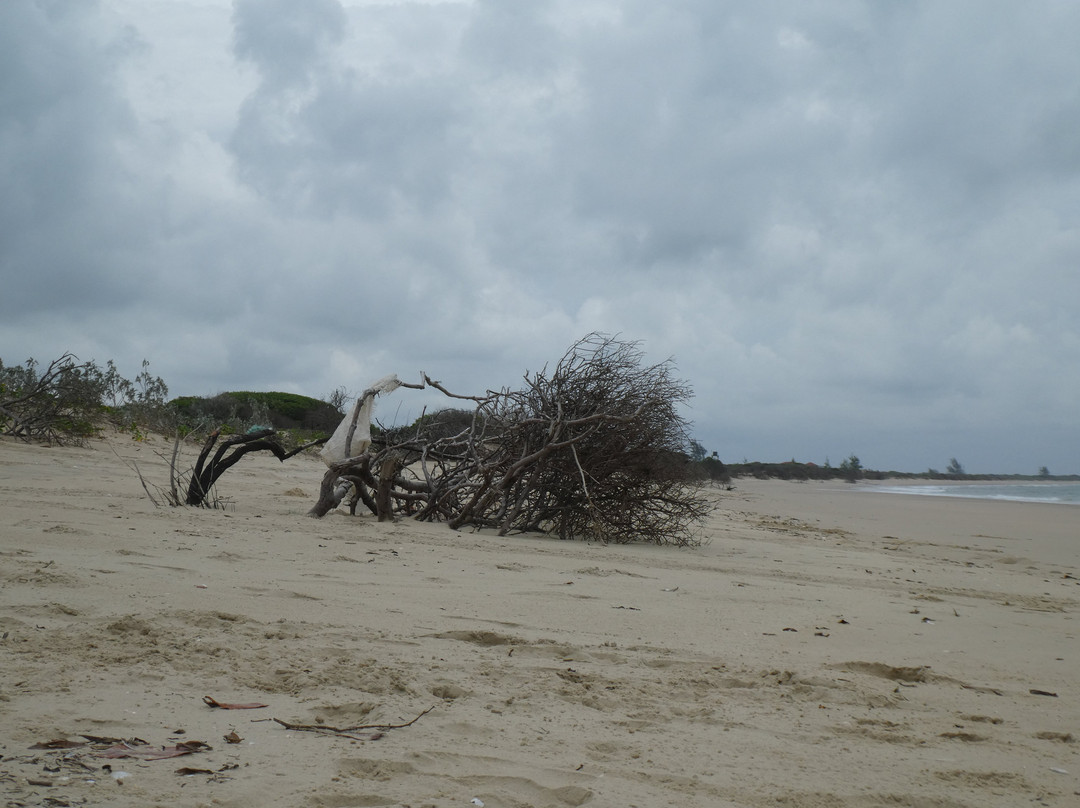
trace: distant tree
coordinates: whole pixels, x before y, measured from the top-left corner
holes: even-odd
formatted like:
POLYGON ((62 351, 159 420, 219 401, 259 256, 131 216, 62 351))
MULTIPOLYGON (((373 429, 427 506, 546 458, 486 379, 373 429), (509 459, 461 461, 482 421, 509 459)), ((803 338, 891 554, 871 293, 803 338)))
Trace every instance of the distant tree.
POLYGON ((713 452, 713 456, 708 457, 701 461, 701 467, 708 479, 726 484, 730 482, 731 477, 724 463, 713 452))
POLYGON ((346 404, 352 397, 344 386, 339 386, 328 395, 324 400, 328 404, 341 415, 345 415, 346 412, 345 407, 346 404))
POLYGON ((429 413, 424 413, 410 425, 395 427, 380 427, 376 443, 380 446, 391 446, 397 443, 406 443, 412 441, 419 441, 430 443, 466 433, 473 428, 475 419, 474 411, 458 408, 445 408, 429 413))
POLYGON ((840 469, 844 477, 850 482, 855 483, 862 475, 862 466, 859 458, 853 454, 841 463, 840 469))
POLYGON ((333 403, 291 393, 231 391, 208 397, 185 396, 176 399, 171 403, 188 429, 201 432, 204 427, 216 424, 227 434, 242 432, 252 426, 263 427, 270 426, 282 430, 301 429, 330 433, 341 420, 342 413, 333 403))
POLYGON ((700 462, 706 458, 707 452, 701 443, 695 440, 691 439, 689 443, 690 453, 690 457, 693 462, 700 462))
POLYGON ((1042 478, 1046 478, 1050 476, 1049 468, 1045 465, 1040 467, 1038 472, 1038 476, 1042 478))
POLYGON ((965 474, 965 471, 961 463, 954 457, 950 459, 946 472, 947 474, 955 476, 961 476, 965 474))

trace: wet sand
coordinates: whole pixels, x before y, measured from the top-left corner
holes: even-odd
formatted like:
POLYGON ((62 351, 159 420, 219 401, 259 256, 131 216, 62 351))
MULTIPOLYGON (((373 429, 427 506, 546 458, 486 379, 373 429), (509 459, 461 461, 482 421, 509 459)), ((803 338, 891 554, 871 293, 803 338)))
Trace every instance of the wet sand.
POLYGON ((225 806, 471 806, 610 806, 967 807, 1080 804, 1080 714, 1076 615, 1080 609, 1080 507, 878 494, 863 485, 738 481, 736 491, 720 493, 699 550, 569 543, 538 537, 505 537, 406 521, 384 524, 335 512, 319 522, 306 518, 324 469, 316 459, 249 456, 223 477, 218 492, 233 504, 225 511, 153 506, 130 464, 136 460, 148 483, 165 484, 167 442, 112 434, 88 448, 42 448, 0 438, 0 793, 6 805, 225 806), (64 750, 31 750, 35 743, 86 736, 142 740, 157 748, 200 740, 213 748, 162 760, 101 758, 107 743, 64 750), (404 724, 408 727, 332 733, 289 728, 404 724), (222 702, 266 703, 260 710, 221 710, 205 705, 204 695, 222 702))

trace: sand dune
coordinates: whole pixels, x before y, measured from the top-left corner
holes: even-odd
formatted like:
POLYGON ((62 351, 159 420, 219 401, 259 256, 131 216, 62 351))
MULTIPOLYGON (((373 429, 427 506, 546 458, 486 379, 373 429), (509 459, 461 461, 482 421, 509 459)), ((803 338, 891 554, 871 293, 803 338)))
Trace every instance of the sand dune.
POLYGON ((700 550, 610 546, 468 532, 409 522, 386 524, 336 513, 318 522, 305 517, 325 468, 315 459, 244 458, 220 483, 228 511, 155 508, 129 464, 136 460, 148 481, 165 482, 164 440, 141 443, 114 434, 86 449, 52 449, 0 441, 0 793, 5 805, 226 806, 471 806, 608 806, 969 807, 1080 804, 1078 508, 869 494, 852 486, 746 481, 721 496, 700 550), (212 749, 160 760, 101 757, 107 742, 67 749, 31 749, 37 743, 86 737, 142 740, 157 749, 201 740, 212 749), (204 695, 222 702, 266 702, 262 709, 226 710, 206 706, 204 695), (288 728, 282 724, 329 728, 403 724, 407 727, 324 732, 288 728))

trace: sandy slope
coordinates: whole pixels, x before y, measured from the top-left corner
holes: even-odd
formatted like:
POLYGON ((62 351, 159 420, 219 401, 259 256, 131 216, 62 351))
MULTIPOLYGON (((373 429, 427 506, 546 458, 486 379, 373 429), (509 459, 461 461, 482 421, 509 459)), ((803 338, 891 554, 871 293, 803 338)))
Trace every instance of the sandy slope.
POLYGON ((957 806, 1080 805, 1080 682, 1076 616, 1080 610, 1080 508, 876 495, 848 486, 746 481, 721 498, 700 550, 605 546, 451 531, 441 525, 386 524, 334 514, 319 522, 305 518, 324 468, 315 460, 250 456, 223 477, 220 493, 235 503, 227 512, 153 507, 126 462, 136 459, 147 479, 164 483, 163 440, 143 445, 116 434, 88 449, 50 449, 0 441, 0 797, 6 805, 202 806, 468 806, 474 797, 492 808, 515 806, 957 806), (66 752, 30 750, 32 743, 86 735, 142 739, 159 746, 200 739, 213 750, 166 760, 107 760, 85 747, 66 752), (434 705, 410 727, 346 738, 287 729, 271 720, 339 727, 407 722, 434 705), (260 710, 226 711, 206 707, 201 698, 269 704, 260 710), (212 770, 213 774, 177 775, 181 766, 212 770))

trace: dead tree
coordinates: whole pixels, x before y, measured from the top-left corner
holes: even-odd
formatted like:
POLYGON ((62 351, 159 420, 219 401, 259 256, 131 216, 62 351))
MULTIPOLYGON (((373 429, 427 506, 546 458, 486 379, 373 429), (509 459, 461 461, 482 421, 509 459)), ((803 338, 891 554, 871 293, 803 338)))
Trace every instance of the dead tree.
MULTIPOLYGON (((494 528, 502 535, 530 531, 548 532, 565 539, 584 538, 623 543, 637 541, 684 545, 694 542, 693 526, 709 512, 709 504, 687 477, 688 426, 679 409, 693 395, 688 385, 675 378, 672 361, 646 367, 637 344, 593 333, 572 346, 553 369, 524 375, 525 387, 477 396, 456 396, 425 375, 424 383, 453 398, 475 402, 471 425, 454 435, 425 435, 423 417, 414 432, 376 439, 362 455, 330 469, 323 484, 323 494, 333 491, 341 479, 348 479, 372 512, 384 519, 388 511, 426 521, 443 520, 456 529, 469 525, 494 528)), ((335 506, 323 495, 311 515, 320 517, 335 506)))
POLYGON ((38 373, 36 361, 30 360, 23 365, 6 367, 0 361, 0 433, 31 441, 42 441, 50 444, 79 443, 94 432, 95 422, 100 416, 104 387, 101 370, 92 362, 79 363, 74 355, 66 353, 38 373))
MULTIPOLYGON (((192 506, 209 506, 208 498, 212 488, 220 477, 246 454, 256 451, 269 451, 282 462, 308 448, 324 443, 326 439, 319 439, 287 452, 277 438, 275 430, 268 428, 254 430, 243 435, 237 435, 223 440, 211 456, 221 432, 220 428, 210 433, 203 446, 187 484, 185 504, 192 506)), ((173 471, 175 475, 175 452, 173 471)))

